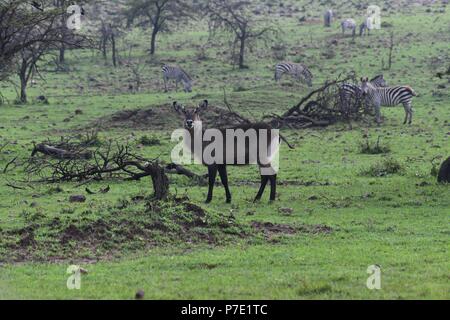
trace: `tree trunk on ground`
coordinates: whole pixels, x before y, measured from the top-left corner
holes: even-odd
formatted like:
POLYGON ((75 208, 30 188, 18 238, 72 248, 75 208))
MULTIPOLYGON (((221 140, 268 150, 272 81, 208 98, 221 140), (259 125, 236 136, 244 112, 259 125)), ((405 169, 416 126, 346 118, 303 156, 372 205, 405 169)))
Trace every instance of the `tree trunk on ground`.
POLYGON ((162 200, 167 198, 169 191, 169 180, 165 172, 164 168, 158 165, 154 165, 151 170, 152 170, 152 174, 151 175, 153 184, 154 192, 154 196, 156 200, 162 200))

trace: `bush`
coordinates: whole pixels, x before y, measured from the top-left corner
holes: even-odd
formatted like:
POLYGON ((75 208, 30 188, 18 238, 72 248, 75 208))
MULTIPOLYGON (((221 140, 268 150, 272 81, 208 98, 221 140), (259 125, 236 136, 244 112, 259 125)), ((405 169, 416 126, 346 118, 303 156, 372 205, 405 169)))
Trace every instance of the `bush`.
POLYGON ((161 143, 159 139, 155 137, 149 137, 146 135, 142 136, 141 137, 139 140, 139 143, 145 146, 149 146, 160 145, 161 143))
POLYGON ((387 145, 384 146, 380 145, 380 135, 378 138, 376 144, 371 144, 368 136, 366 136, 365 141, 361 141, 359 147, 361 155, 362 154, 371 154, 369 155, 378 154, 385 154, 390 152, 390 147, 387 145))
POLYGON ((403 173, 403 166, 400 162, 395 159, 390 157, 387 157, 383 159, 382 160, 375 163, 367 169, 363 170, 361 173, 364 175, 375 177, 381 177, 393 174, 403 173))

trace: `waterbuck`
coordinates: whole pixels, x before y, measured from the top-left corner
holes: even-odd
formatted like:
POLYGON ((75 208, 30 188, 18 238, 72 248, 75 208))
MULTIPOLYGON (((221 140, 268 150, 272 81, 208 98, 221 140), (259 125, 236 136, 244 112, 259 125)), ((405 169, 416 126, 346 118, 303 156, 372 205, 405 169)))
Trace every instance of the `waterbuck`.
POLYGON ((280 138, 287 143, 289 147, 294 148, 278 132, 265 123, 241 124, 231 128, 211 129, 203 129, 200 114, 208 108, 208 101, 204 100, 196 108, 188 109, 176 102, 172 103, 174 110, 178 113, 184 115, 183 147, 190 154, 189 161, 194 157, 199 164, 206 165, 208 169, 209 187, 206 203, 211 203, 214 185, 218 171, 225 190, 227 203, 231 203, 231 195, 228 183, 227 165, 244 165, 257 164, 260 170, 261 178, 261 184, 254 201, 260 200, 269 181, 271 186, 270 201, 274 201, 276 196, 278 153, 280 138))

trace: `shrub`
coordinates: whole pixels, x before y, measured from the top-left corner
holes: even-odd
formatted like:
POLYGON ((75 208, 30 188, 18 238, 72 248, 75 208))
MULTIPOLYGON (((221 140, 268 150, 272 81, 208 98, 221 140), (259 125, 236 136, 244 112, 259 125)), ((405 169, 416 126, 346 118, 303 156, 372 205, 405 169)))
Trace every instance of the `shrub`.
POLYGON ((385 154, 390 152, 391 151, 389 146, 387 145, 384 146, 380 145, 380 135, 378 138, 375 144, 371 144, 370 140, 368 136, 365 136, 365 141, 361 141, 359 147, 361 155, 362 154, 371 154, 369 155, 378 154, 385 154))
POLYGON ((395 159, 391 157, 387 157, 377 162, 361 172, 364 175, 375 177, 381 177, 393 174, 403 173, 403 166, 400 162, 395 159))
POLYGON ((149 137, 146 135, 142 136, 141 137, 139 140, 139 143, 145 146, 149 146, 160 145, 161 143, 159 139, 155 137, 149 137))

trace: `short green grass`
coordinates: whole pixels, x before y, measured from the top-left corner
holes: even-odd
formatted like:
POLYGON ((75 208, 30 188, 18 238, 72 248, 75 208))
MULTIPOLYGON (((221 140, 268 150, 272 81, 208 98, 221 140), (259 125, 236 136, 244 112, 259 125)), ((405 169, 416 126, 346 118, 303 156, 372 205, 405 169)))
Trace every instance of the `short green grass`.
MULTIPOLYGON (((223 218, 234 216, 237 224, 245 228, 255 221, 292 225, 325 225, 333 228, 331 233, 262 234, 245 237, 233 237, 222 243, 175 241, 136 249, 131 240, 122 247, 120 254, 108 255, 109 251, 78 252, 76 244, 66 249, 77 251, 62 260, 51 260, 47 249, 37 249, 31 261, 14 262, 7 259, 12 252, 0 252, 0 298, 101 299, 132 299, 137 289, 143 289, 147 299, 323 299, 448 299, 450 295, 449 223, 450 201, 448 185, 439 185, 431 174, 433 158, 444 159, 450 155, 450 83, 434 77, 436 71, 447 68, 450 55, 450 14, 438 12, 439 6, 405 6, 383 12, 383 20, 392 24, 398 41, 394 51, 394 64, 390 71, 381 70, 381 59, 387 60, 388 28, 376 31, 371 37, 352 39, 340 37, 337 23, 329 30, 324 29, 320 20, 324 7, 302 1, 292 1, 301 11, 278 19, 288 51, 287 59, 307 63, 315 74, 314 87, 318 86, 325 80, 354 69, 359 77, 383 73, 390 84, 410 84, 420 95, 414 102, 415 112, 413 126, 402 126, 404 112, 401 107, 382 109, 385 120, 380 129, 373 124, 354 123, 351 131, 346 124, 337 124, 326 129, 286 130, 282 132, 296 147, 295 151, 282 148, 277 202, 268 205, 266 193, 263 202, 255 204, 251 202, 257 190, 259 177, 256 167, 229 168, 233 205, 224 204, 224 190, 218 186, 212 204, 203 205, 207 188, 193 185, 184 177, 171 177, 171 192, 179 197, 188 196, 190 201, 223 218), (90 272, 82 277, 82 290, 68 290, 66 268, 72 264, 80 264, 90 272), (367 134, 372 142, 380 135, 382 145, 389 145, 389 153, 365 154, 359 149, 367 134), (382 290, 366 289, 367 267, 374 264, 381 265, 382 290), (326 59, 322 55, 331 39, 337 39, 334 58, 326 59), (373 168, 386 168, 386 161, 400 165, 400 169, 373 175, 373 168), (299 23, 297 18, 307 15, 313 22, 299 23)), ((159 37, 158 55, 147 63, 142 91, 134 94, 126 92, 132 75, 124 66, 114 69, 104 63, 100 55, 90 51, 76 51, 69 55, 68 64, 74 71, 70 73, 46 73, 46 82, 41 81, 28 91, 30 98, 43 94, 49 98, 49 105, 31 103, 21 106, 10 104, 0 106, 0 140, 11 143, 0 152, 0 169, 16 156, 24 160, 31 152, 33 143, 68 135, 88 126, 95 120, 121 110, 169 104, 176 100, 192 106, 205 97, 214 105, 223 106, 223 86, 227 91, 228 99, 236 111, 255 119, 274 112, 283 113, 309 91, 298 83, 290 87, 288 78, 279 87, 272 82, 274 61, 271 51, 259 45, 248 57, 249 70, 239 71, 226 64, 223 47, 212 47, 207 50, 208 60, 197 60, 198 46, 206 42, 208 35, 203 24, 199 23, 159 37), (192 94, 162 92, 160 62, 172 59, 192 73, 196 80, 192 94)), ((96 191, 110 184, 111 191, 105 194, 87 195, 87 203, 69 204, 68 196, 83 193, 85 186, 77 187, 75 183, 62 183, 57 193, 54 185, 34 184, 24 190, 13 190, 5 183, 26 179, 21 170, 11 170, 2 176, 0 187, 0 231, 20 229, 32 222, 57 218, 82 221, 107 217, 106 209, 139 195, 151 195, 151 181, 129 182, 109 181, 90 183, 89 188, 96 191)), ((122 141, 129 138, 142 155, 170 161, 170 132, 149 127, 143 130, 132 127, 106 128, 99 132, 99 138, 122 141)), ((339 17, 362 17, 363 12, 343 5, 339 17)), ((15 90, 3 83, 0 91, 12 102, 15 90)), ((147 41, 145 37, 134 56, 144 56, 147 41)), ((192 170, 204 174, 205 168, 192 166, 192 170)), ((281 10, 274 1, 273 14, 281 10)), ((144 204, 136 204, 129 211, 137 210, 144 204)))

